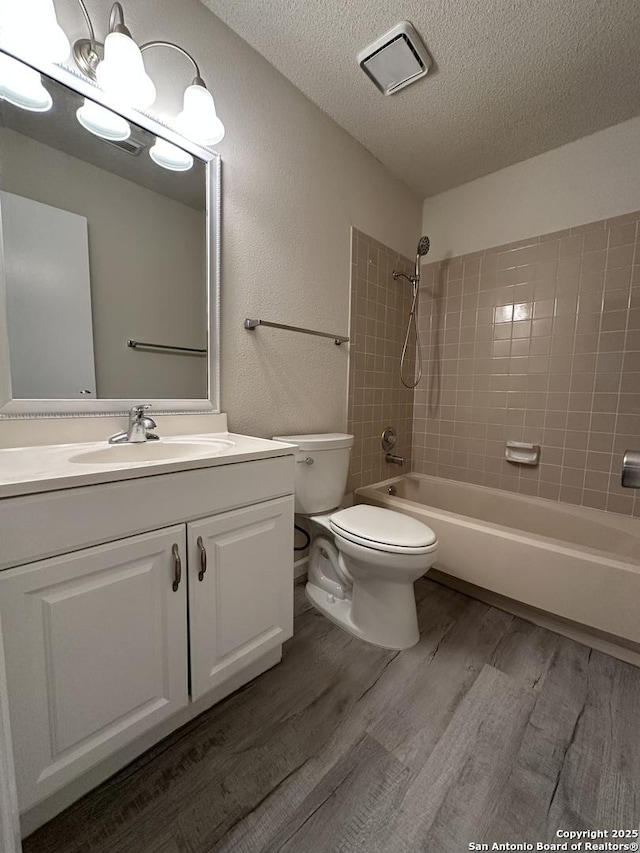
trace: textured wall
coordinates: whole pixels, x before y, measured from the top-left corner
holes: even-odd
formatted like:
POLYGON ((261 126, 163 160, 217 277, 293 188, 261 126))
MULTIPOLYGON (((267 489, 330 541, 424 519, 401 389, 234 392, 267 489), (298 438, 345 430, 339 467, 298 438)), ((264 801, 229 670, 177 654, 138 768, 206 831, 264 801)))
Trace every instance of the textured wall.
POLYGON ((637 165, 640 148, 640 116, 496 172, 425 200, 423 207, 423 229, 432 239, 431 261, 481 250, 485 248, 580 225, 587 222, 608 218, 640 209, 640 170, 637 165))
MULTIPOLYGON (((351 302, 349 376, 348 432, 354 434, 348 491, 411 470, 413 391, 404 387, 399 378, 401 354, 411 302, 411 285, 404 280, 394 281, 392 271, 397 270, 408 274, 413 271, 413 263, 393 250, 354 228, 352 232, 351 254, 351 302), (393 426, 398 438, 394 453, 405 458, 404 468, 386 463, 385 454, 381 447, 381 435, 386 426, 393 426)), ((415 367, 415 345, 408 347, 404 376, 413 379, 415 367)))
POLYGON ((416 390, 413 459, 415 471, 626 514, 640 515, 640 498, 619 486, 623 451, 640 447, 640 212, 424 266, 425 289, 432 298, 423 298, 420 325, 430 344, 423 362, 428 376, 416 390), (504 443, 509 439, 541 444, 543 460, 538 468, 515 467, 504 460, 504 443))
MULTIPOLYGON (((197 57, 228 134, 217 148, 223 158, 222 320, 222 407, 233 430, 265 436, 281 433, 346 429, 347 349, 335 347, 330 341, 268 329, 245 332, 241 326, 245 315, 341 333, 348 331, 350 256, 350 228, 352 224, 406 254, 411 252, 419 230, 421 201, 259 55, 196 0, 143 0, 127 4, 127 23, 138 43, 154 38, 176 40, 197 57)), ((194 74, 184 58, 170 51, 154 50, 145 55, 146 66, 156 81, 159 95, 154 111, 166 115, 179 113, 181 93, 194 74)), ((59 19, 72 39, 86 35, 76 0, 58 0, 59 19)), ((99 36, 104 35, 112 0, 94 0, 91 5, 99 36)))

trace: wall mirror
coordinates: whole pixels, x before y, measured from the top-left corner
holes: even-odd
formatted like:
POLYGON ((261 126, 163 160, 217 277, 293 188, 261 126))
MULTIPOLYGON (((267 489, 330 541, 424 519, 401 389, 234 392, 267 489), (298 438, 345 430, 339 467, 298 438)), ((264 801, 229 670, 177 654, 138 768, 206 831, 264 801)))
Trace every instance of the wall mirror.
POLYGON ((134 402, 150 402, 158 412, 219 411, 219 274, 220 156, 187 141, 162 124, 131 110, 115 108, 102 92, 74 72, 56 67, 30 68, 39 73, 42 83, 28 109, 0 98, 0 417, 106 414, 126 411, 134 402))

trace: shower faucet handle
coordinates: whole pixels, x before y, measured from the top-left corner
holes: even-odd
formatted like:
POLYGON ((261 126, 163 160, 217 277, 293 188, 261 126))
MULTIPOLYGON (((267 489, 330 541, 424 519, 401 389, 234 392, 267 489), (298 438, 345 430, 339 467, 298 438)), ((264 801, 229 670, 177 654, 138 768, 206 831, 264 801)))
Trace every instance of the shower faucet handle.
POLYGON ((382 433, 381 442, 383 450, 388 452, 394 448, 396 444, 397 440, 397 436, 395 431, 392 426, 387 426, 382 433))

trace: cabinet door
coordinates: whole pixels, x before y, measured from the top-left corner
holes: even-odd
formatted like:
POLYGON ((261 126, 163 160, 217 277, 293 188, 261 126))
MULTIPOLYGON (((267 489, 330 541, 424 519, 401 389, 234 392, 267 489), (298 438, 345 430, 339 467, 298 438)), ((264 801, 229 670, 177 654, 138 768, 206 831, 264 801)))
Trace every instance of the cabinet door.
POLYGON ((267 652, 282 644, 293 632, 293 497, 286 497, 188 524, 189 583, 192 696, 195 700, 267 652), (202 572, 206 555, 206 572, 202 572))
POLYGON ((0 573, 0 601, 7 668, 10 716, 15 753, 20 810, 25 810, 58 789, 112 753, 188 704, 186 582, 184 573, 176 590, 176 553, 181 557, 183 570, 186 553, 184 524, 158 532, 142 535, 0 573))

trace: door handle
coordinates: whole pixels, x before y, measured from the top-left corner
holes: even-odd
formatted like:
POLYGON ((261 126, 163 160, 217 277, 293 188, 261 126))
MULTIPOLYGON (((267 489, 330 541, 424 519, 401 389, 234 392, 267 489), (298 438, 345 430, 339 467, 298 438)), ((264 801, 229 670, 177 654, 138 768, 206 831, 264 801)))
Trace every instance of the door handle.
POLYGON ((172 553, 174 561, 174 578, 172 586, 173 591, 177 592, 181 581, 182 573, 182 565, 178 545, 174 544, 172 547, 172 553))
POLYGON ((196 543, 199 550, 200 558, 200 569, 198 575, 198 579, 201 583, 207 570, 207 553, 201 536, 199 536, 196 543))

